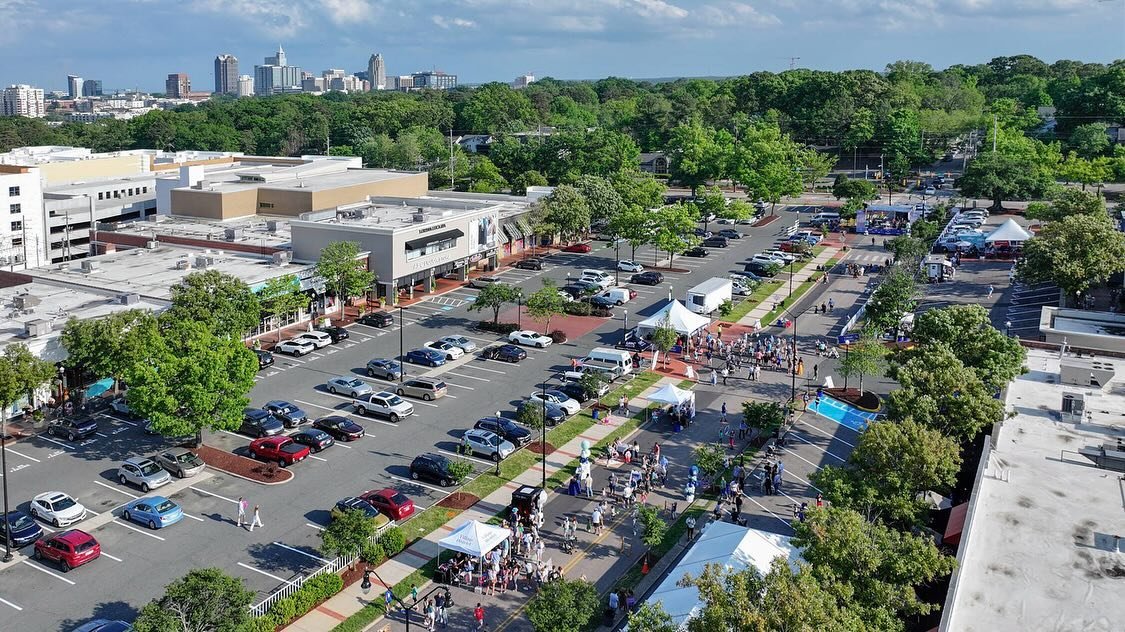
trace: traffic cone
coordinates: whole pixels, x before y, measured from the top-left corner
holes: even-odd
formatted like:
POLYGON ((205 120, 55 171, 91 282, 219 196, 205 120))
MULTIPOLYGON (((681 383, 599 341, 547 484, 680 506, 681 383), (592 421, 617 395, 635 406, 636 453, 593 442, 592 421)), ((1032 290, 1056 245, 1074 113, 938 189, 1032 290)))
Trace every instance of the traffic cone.
POLYGON ((647 575, 650 571, 646 556, 643 561, 641 572, 642 572, 642 575, 647 575))

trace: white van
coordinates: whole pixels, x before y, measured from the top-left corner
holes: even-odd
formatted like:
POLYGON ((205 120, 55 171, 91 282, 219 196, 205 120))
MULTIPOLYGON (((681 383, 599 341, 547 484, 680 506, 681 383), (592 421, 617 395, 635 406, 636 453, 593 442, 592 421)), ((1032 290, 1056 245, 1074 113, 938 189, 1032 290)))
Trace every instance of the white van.
POLYGON ((631 299, 630 291, 626 288, 617 287, 613 287, 600 292, 599 296, 610 299, 618 305, 622 305, 631 299))
POLYGON ((599 279, 609 279, 613 277, 613 275, 606 271, 602 270, 589 269, 585 269, 581 271, 581 276, 583 277, 599 279))
POLYGON ((611 382, 623 375, 620 368, 596 361, 579 367, 578 371, 567 371, 562 374, 565 381, 580 381, 583 375, 593 373, 600 374, 607 382, 611 382))
POLYGON ((588 355, 580 360, 581 365, 592 364, 600 364, 619 368, 622 374, 627 374, 631 373, 633 368, 632 357, 628 351, 608 348, 593 348, 588 355))
POLYGON ((813 225, 817 225, 825 223, 830 223, 837 222, 841 219, 839 213, 835 212, 819 212, 812 217, 810 221, 813 225))

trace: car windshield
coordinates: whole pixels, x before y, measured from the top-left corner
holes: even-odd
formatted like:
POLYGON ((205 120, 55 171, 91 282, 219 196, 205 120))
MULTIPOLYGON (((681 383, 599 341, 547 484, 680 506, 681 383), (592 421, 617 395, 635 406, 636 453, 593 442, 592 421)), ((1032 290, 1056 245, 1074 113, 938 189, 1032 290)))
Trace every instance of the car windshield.
POLYGON ((493 435, 489 437, 485 437, 485 441, 489 444, 495 446, 500 445, 501 439, 497 435, 493 435))
POLYGON ((456 344, 465 344, 468 342, 466 338, 460 337, 456 337, 458 338, 450 338, 449 337, 448 342, 456 344))
POLYGON ((95 542, 91 540, 78 544, 75 548, 75 552, 81 553, 87 551, 91 549, 95 546, 95 542))
POLYGON ((353 379, 345 382, 345 385, 349 387, 356 388, 364 385, 364 383, 357 379, 353 379))
POLYGON ((68 497, 64 497, 49 504, 55 512, 65 510, 72 507, 76 505, 76 502, 72 499, 68 497))
POLYGON ((175 460, 179 462, 184 464, 195 465, 200 463, 200 458, 193 453, 189 452, 185 452, 176 456, 175 460))
POLYGON ((284 414, 293 413, 296 409, 296 407, 290 404, 277 405, 277 412, 284 414))
POLYGON ((396 505, 400 506, 410 501, 404 494, 397 492, 390 498, 390 502, 396 505))
POLYGON ((141 466, 140 465, 141 473, 147 476, 155 474, 161 471, 161 468, 154 463, 150 462, 141 466))
POLYGON ((176 505, 173 501, 165 499, 164 501, 155 506, 155 511, 159 513, 164 513, 172 510, 176 508, 176 505))
POLYGON ((20 514, 15 516, 9 517, 8 522, 11 526, 13 530, 19 530, 26 529, 34 525, 34 521, 26 515, 20 514))
POLYGON ((388 405, 395 406, 403 403, 403 400, 396 395, 392 395, 386 399, 388 405))

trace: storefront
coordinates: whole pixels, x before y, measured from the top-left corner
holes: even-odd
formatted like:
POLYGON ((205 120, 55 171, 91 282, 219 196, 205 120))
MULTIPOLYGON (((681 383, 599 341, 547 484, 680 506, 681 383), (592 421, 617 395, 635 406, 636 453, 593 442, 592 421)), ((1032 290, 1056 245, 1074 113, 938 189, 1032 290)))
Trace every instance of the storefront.
POLYGON ((857 211, 855 230, 856 234, 884 235, 893 236, 905 234, 913 222, 922 216, 923 211, 916 206, 908 205, 885 205, 871 204, 857 211))

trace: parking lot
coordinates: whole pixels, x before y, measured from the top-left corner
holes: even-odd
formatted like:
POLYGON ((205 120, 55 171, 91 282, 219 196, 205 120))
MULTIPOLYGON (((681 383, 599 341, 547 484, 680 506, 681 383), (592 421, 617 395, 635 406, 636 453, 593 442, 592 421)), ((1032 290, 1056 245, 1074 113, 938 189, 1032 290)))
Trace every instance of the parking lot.
MULTIPOLYGON (((367 435, 353 442, 338 443, 289 468, 296 476, 283 485, 264 486, 211 470, 153 491, 179 502, 186 514, 182 522, 156 531, 120 520, 120 507, 143 493, 116 481, 117 467, 124 458, 153 454, 164 444, 143 433, 139 422, 108 414, 99 415, 99 434, 75 444, 41 435, 9 447, 9 491, 17 507, 25 511, 32 496, 53 489, 71 494, 92 511, 89 517, 74 527, 91 532, 103 546, 102 558, 67 574, 29 559, 30 546, 0 571, 0 608, 19 629, 67 630, 94 617, 130 619, 167 584, 194 567, 219 566, 262 596, 298 575, 323 565, 319 536, 337 499, 391 486, 413 498, 420 512, 453 491, 430 483, 410 481, 409 464, 416 455, 429 451, 454 455, 462 432, 480 418, 499 412, 511 418, 517 404, 547 379, 596 346, 610 346, 619 339, 626 317, 631 324, 655 312, 671 295, 681 299, 685 290, 709 278, 741 270, 741 261, 776 242, 780 227, 793 224, 795 212, 778 208, 782 219, 762 228, 736 227, 749 236, 699 259, 677 257, 662 285, 633 287, 639 295, 583 337, 541 349, 527 348, 528 357, 518 364, 482 359, 477 352, 437 368, 406 365, 407 375, 440 377, 449 387, 448 395, 433 402, 411 400, 415 413, 397 423, 354 413, 350 398, 327 392, 325 381, 336 376, 354 376, 378 387, 392 384, 365 374, 366 361, 376 357, 397 358, 403 352, 445 335, 465 335, 482 348, 502 338, 471 329, 474 322, 491 317, 491 312, 468 312, 478 290, 460 288, 403 309, 401 332, 398 309, 391 311, 397 321, 385 330, 358 324, 349 327, 350 338, 300 358, 275 355, 275 364, 258 373, 250 404, 256 408, 271 400, 286 400, 304 409, 311 419, 333 414, 345 415, 364 427, 367 435), (250 532, 235 525, 236 503, 240 497, 261 508, 263 527, 250 532)), ((614 249, 596 241, 592 253, 557 253, 546 257, 543 271, 503 268, 496 276, 531 293, 548 277, 561 286, 587 267, 613 271, 614 249)), ((208 445, 244 455, 251 438, 221 431, 204 437, 208 445)), ((785 463, 797 474, 798 455, 812 460, 825 438, 810 430, 808 445, 793 443, 794 457, 785 463)), ((647 267, 668 256, 646 247, 637 250, 636 260, 647 267)), ((488 459, 459 457, 471 461, 479 472, 493 467, 488 459)), ((524 317, 524 328, 541 329, 541 325, 524 317)), ((632 249, 624 246, 620 258, 630 258, 632 249)))

